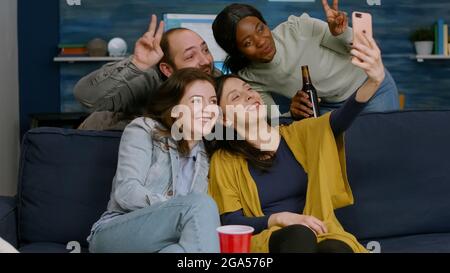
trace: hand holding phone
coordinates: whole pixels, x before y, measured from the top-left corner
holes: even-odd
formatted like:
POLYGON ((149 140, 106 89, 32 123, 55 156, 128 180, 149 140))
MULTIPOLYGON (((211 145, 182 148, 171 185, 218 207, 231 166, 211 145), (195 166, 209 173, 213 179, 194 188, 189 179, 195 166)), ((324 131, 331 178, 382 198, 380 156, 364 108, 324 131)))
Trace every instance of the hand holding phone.
MULTIPOLYGON (((374 85, 378 87, 373 90, 373 86, 368 86, 359 89, 358 92, 360 98, 366 98, 370 99, 376 91, 384 79, 385 75, 384 66, 382 61, 381 52, 373 37, 372 28, 372 19, 370 14, 359 12, 353 12, 352 16, 353 20, 353 44, 350 53, 352 57, 351 63, 365 71, 368 77, 368 81, 365 82, 370 84, 368 85, 374 85)), ((361 101, 368 101, 363 99, 361 101)))
POLYGON ((352 13, 353 35, 353 44, 366 44, 361 40, 364 36, 373 37, 372 26, 372 18, 371 14, 362 12, 358 12, 356 11, 352 13))

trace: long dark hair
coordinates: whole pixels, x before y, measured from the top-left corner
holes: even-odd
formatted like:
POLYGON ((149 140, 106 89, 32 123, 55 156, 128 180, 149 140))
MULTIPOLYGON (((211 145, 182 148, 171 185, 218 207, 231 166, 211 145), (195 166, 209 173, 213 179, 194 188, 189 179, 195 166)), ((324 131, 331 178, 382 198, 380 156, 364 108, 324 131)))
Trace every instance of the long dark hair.
POLYGON ((215 19, 212 26, 214 38, 219 45, 228 55, 224 64, 224 71, 229 72, 236 73, 250 64, 250 60, 243 55, 239 50, 237 46, 236 33, 238 23, 246 17, 252 16, 256 17, 265 24, 267 24, 261 13, 251 5, 235 3, 228 6, 219 13, 215 19))
MULTIPOLYGON (((269 151, 262 151, 243 139, 238 139, 238 134, 236 130, 232 128, 224 127, 222 131, 223 131, 223 140, 218 139, 211 141, 205 143, 207 151, 211 156, 216 150, 222 149, 232 153, 236 155, 241 156, 247 160, 250 165, 263 172, 267 172, 272 166, 275 159, 275 154, 269 151), (234 132, 232 141, 225 138, 227 130, 233 130, 234 132)), ((216 79, 216 92, 219 105, 222 98, 224 85, 227 80, 231 78, 243 79, 238 76, 233 74, 223 75, 216 79)))
MULTIPOLYGON (((159 129, 153 137, 160 136, 170 136, 171 132, 171 126, 175 123, 176 119, 171 116, 172 109, 179 104, 185 92, 188 85, 196 81, 206 81, 211 83, 213 87, 215 83, 212 77, 199 69, 195 68, 183 68, 173 73, 160 87, 153 95, 149 97, 145 116, 153 119, 165 126, 159 129)), ((189 153, 188 145, 186 140, 177 141, 178 150, 181 154, 185 155, 189 153)))

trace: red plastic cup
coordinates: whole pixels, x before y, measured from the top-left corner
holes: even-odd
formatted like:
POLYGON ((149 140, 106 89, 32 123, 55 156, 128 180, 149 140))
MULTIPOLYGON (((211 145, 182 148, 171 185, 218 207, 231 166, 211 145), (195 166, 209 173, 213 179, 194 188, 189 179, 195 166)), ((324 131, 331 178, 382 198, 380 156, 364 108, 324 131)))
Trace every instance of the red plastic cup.
POLYGON ((252 233, 254 232, 254 228, 249 226, 241 225, 225 225, 217 228, 219 235, 220 243, 220 247, 221 253, 250 253, 250 249, 252 233))

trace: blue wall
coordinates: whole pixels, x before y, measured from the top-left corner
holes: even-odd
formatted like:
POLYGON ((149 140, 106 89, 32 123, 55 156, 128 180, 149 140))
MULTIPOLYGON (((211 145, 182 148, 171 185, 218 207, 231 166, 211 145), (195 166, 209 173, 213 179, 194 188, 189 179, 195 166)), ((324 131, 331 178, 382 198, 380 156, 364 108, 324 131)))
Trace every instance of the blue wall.
POLYGON ((20 92, 19 96, 20 110, 21 136, 29 127, 29 114, 43 112, 59 112, 60 108, 59 75, 59 71, 58 67, 52 60, 57 51, 55 45, 57 45, 59 38, 59 0, 32 1, 26 0, 18 0, 18 28, 19 50, 19 88, 20 92))
MULTIPOLYGON (((347 0, 341 1, 341 9, 350 14, 355 10, 372 12, 374 23, 374 33, 382 49, 385 64, 392 73, 402 93, 406 94, 406 108, 450 108, 450 61, 427 61, 423 63, 418 63, 408 57, 415 53, 412 44, 408 39, 410 31, 418 27, 432 25, 440 16, 450 23, 450 2, 446 0, 401 0, 391 1, 383 0, 381 6, 370 6, 366 4, 366 0, 347 0)), ((82 7, 73 8, 66 5, 61 5, 61 42, 84 42, 94 37, 101 37, 107 40, 116 36, 124 37, 132 50, 135 40, 144 32, 148 24, 149 15, 154 12, 161 18, 163 13, 217 13, 226 5, 236 1, 163 1, 133 0, 128 1, 90 0, 82 0, 82 7)), ((252 4, 262 11, 270 26, 273 27, 285 20, 289 14, 300 14, 307 11, 313 17, 323 18, 324 16, 320 0, 314 3, 272 2, 265 0, 243 1, 252 4)), ((72 66, 63 71, 63 81, 66 91, 62 98, 70 102, 71 92, 70 88, 79 77, 77 73, 84 72, 87 68, 72 66)))
MULTIPOLYGON (((20 105, 28 108, 32 99, 37 105, 27 111, 60 110, 54 103, 61 99, 63 111, 77 111, 82 109, 74 100, 72 94, 73 86, 79 78, 100 66, 101 63, 56 64, 51 62, 52 53, 56 53, 57 43, 84 43, 95 37, 100 37, 107 41, 116 36, 124 37, 128 44, 130 52, 133 48, 135 40, 146 30, 151 13, 155 13, 161 18, 163 13, 217 13, 226 5, 236 1, 223 1, 187 0, 173 1, 151 0, 81 0, 81 6, 68 6, 65 0, 59 0, 59 38, 54 32, 57 0, 45 0, 35 4, 30 8, 34 1, 27 1, 28 18, 21 17, 28 23, 29 29, 22 29, 27 35, 27 45, 35 43, 43 44, 39 52, 31 51, 29 47, 22 45, 21 59, 32 58, 39 58, 39 62, 26 69, 26 74, 21 76, 21 101, 28 102, 20 105), (37 27, 50 35, 44 39, 34 31, 37 27), (59 69, 61 73, 61 85, 53 76, 59 69), (33 72, 42 71, 39 81, 33 72), (61 95, 56 90, 61 86, 61 95), (41 5, 48 6, 44 10, 41 5), (27 50, 26 57, 22 55, 27 50)), ((350 14, 354 10, 371 12, 373 16, 375 36, 383 52, 385 65, 392 73, 400 89, 406 96, 406 109, 423 108, 450 108, 450 60, 430 61, 418 63, 408 57, 414 54, 413 44, 408 40, 410 32, 417 27, 430 26, 440 17, 450 23, 450 2, 446 0, 382 0, 382 6, 368 6, 365 0, 341 0, 341 9, 350 14)), ((317 0, 313 3, 268 2, 267 0, 255 0, 251 1, 241 1, 255 6, 262 11, 271 27, 275 26, 286 19, 288 15, 308 12, 312 17, 324 18, 321 1, 317 0)))

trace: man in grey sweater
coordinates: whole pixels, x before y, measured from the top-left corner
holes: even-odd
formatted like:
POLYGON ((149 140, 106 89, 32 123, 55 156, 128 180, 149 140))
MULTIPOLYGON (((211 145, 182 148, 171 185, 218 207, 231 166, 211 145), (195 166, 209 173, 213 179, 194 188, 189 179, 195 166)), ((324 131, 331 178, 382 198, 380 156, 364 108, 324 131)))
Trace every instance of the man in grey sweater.
MULTIPOLYGON (((346 13, 339 10, 338 0, 334 0, 331 8, 327 0, 322 0, 327 22, 318 19, 312 18, 306 13, 300 16, 291 15, 287 20, 271 30, 260 12, 251 5, 243 4, 232 4, 224 8, 217 16, 213 24, 213 33, 217 42, 228 54, 224 67, 229 68, 231 72, 236 73, 251 85, 253 89, 259 92, 266 105, 277 105, 271 94, 280 95, 291 100, 290 111, 283 114, 298 119, 310 117, 312 112, 308 96, 304 91, 299 90, 303 84, 301 66, 308 64, 312 82, 322 100, 320 107, 322 112, 327 112, 340 108, 367 80, 367 76, 357 64, 365 61, 353 55, 354 49, 359 43, 350 45, 353 41, 353 30, 349 27, 346 13)), ((388 71, 378 91, 365 108, 363 112, 381 112, 399 110, 398 92, 395 82, 388 71)), ((276 110, 272 118, 281 114, 276 110)))
POLYGON ((163 33, 164 27, 162 20, 157 27, 157 18, 153 14, 148 30, 136 43, 133 55, 122 61, 110 63, 82 78, 76 85, 74 89, 74 96, 82 105, 94 111, 79 128, 90 130, 121 130, 133 119, 143 113, 145 105, 150 94, 156 91, 164 80, 171 76, 173 72, 179 69, 189 67, 195 67, 215 76, 221 73, 214 68, 213 58, 205 41, 196 33, 190 30, 182 28, 173 29, 163 33))

